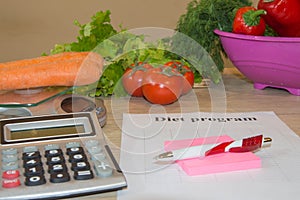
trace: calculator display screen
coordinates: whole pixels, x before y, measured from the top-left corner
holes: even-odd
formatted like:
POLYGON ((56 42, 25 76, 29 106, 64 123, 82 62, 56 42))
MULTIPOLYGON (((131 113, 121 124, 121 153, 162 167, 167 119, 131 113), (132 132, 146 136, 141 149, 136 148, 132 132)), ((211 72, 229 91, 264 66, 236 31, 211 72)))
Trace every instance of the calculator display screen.
POLYGON ((74 116, 70 115, 47 117, 34 117, 30 118, 5 120, 2 125, 0 120, 1 130, 1 144, 28 142, 47 140, 65 139, 69 138, 78 137, 94 136, 95 134, 94 126, 92 125, 92 121, 89 116, 85 116, 83 113, 79 116, 74 116))
POLYGON ((54 127, 49 128, 45 127, 46 128, 35 128, 23 130, 13 131, 10 132, 10 140, 16 140, 32 138, 34 139, 36 138, 40 138, 56 136, 62 136, 76 134, 85 132, 84 126, 82 125, 67 125, 69 126, 64 126, 58 127, 52 128, 54 127))

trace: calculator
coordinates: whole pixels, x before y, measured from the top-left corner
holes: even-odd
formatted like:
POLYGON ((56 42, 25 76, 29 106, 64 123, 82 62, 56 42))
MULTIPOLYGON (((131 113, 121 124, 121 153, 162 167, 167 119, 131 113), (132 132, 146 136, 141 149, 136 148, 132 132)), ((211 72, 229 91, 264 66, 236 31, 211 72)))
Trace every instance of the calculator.
POLYGON ((70 113, 23 117, 4 119, 0 120, 0 131, 1 143, 0 150, 1 158, 0 162, 1 168, 1 176, 0 199, 52 199, 99 193, 122 189, 127 187, 126 180, 110 148, 105 141, 98 119, 95 112, 80 112, 76 113, 70 113))

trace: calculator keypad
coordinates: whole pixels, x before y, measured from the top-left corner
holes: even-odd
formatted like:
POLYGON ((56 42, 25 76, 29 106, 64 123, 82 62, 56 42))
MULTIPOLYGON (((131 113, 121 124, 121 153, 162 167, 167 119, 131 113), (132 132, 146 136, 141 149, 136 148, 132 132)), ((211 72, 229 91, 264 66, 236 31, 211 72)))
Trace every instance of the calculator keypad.
POLYGON ((55 184, 59 183, 68 182, 72 180, 77 180, 79 181, 92 179, 96 177, 105 178, 113 175, 113 170, 106 159, 106 156, 100 144, 97 140, 89 140, 84 143, 84 147, 78 142, 69 142, 63 145, 63 147, 57 144, 48 144, 44 146, 27 146, 20 150, 16 148, 12 148, 2 149, 2 188, 11 188, 18 187, 22 185, 27 186, 36 186, 51 183, 55 184))

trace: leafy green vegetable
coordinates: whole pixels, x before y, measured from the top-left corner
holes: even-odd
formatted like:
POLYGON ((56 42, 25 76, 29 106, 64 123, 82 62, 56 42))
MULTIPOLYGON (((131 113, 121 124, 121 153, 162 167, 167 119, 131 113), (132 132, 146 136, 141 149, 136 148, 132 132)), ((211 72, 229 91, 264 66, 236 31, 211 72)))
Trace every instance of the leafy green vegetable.
MULTIPOLYGON (((171 60, 177 60, 191 67, 195 75, 195 82, 199 84, 202 80, 202 72, 207 74, 215 80, 221 78, 217 75, 214 75, 215 71, 209 69, 207 73, 203 68, 203 66, 208 63, 203 55, 203 64, 196 61, 192 64, 183 56, 176 54, 181 52, 172 52, 173 38, 165 38, 152 42, 146 42, 146 35, 137 35, 130 33, 124 29, 117 32, 110 23, 110 11, 100 11, 91 17, 91 21, 86 24, 80 24, 77 20, 73 23, 79 27, 79 35, 76 42, 55 45, 53 49, 50 50, 50 54, 55 54, 70 51, 80 52, 83 51, 90 51, 98 53, 105 59, 105 64, 103 73, 98 82, 98 83, 87 86, 80 87, 73 90, 77 93, 87 93, 91 96, 109 96, 113 94, 121 96, 126 94, 120 82, 122 76, 126 68, 130 66, 131 64, 139 62, 147 62, 154 66, 162 65, 171 60)), ((193 61, 190 55, 182 54, 189 58, 193 61)))
MULTIPOLYGON (((118 84, 124 72, 123 67, 123 63, 122 65, 123 60, 118 61, 120 62, 115 62, 107 66, 106 65, 105 72, 102 76, 99 82, 95 93, 94 96, 107 96, 116 93, 115 88, 116 90, 116 85, 118 84)), ((126 94, 126 93, 121 90, 118 90, 118 94, 116 95, 122 96, 126 94)))
POLYGON ((98 12, 93 16, 91 18, 91 22, 88 23, 83 25, 81 24, 76 20, 75 20, 74 24, 80 28, 79 32, 79 36, 77 37, 77 41, 69 44, 63 44, 55 45, 54 49, 50 50, 50 54, 55 54, 67 51, 73 51, 77 52, 86 51, 90 51, 94 49, 98 44, 102 42, 106 39, 116 34, 117 32, 110 23, 110 11, 108 10, 104 12, 102 11, 98 12))
MULTIPOLYGON (((232 24, 236 10, 241 7, 251 5, 251 1, 246 0, 193 0, 188 4, 187 8, 187 12, 181 16, 177 24, 176 31, 183 33, 192 38, 200 44, 210 55, 214 61, 217 66, 219 71, 222 71, 224 67, 224 63, 222 57, 222 53, 226 56, 219 39, 217 35, 213 32, 216 28, 224 31, 232 31, 232 24)), ((191 54, 195 54, 196 49, 185 49, 191 54)), ((177 41, 176 45, 187 45, 181 43, 177 41)))
MULTIPOLYGON (((86 24, 80 24, 76 19, 74 24, 79 27, 79 35, 76 42, 69 43, 63 44, 57 44, 54 48, 50 50, 50 54, 54 54, 71 51, 77 52, 88 51, 93 51, 98 53, 102 56, 107 60, 114 58, 119 52, 124 42, 133 37, 133 35, 125 34, 117 34, 118 32, 110 23, 110 11, 108 10, 104 12, 102 11, 97 12, 94 16, 91 17, 91 21, 86 24), (107 39, 109 38, 114 38, 114 41, 107 39), (117 35, 116 38, 112 36, 117 35)), ((85 90, 90 90, 95 92, 89 95, 98 96, 107 96, 113 94, 114 87, 122 75, 124 71, 123 65, 123 61, 115 62, 114 63, 110 62, 105 67, 102 75, 95 90, 89 86, 86 86, 81 88, 77 88, 76 91, 81 92, 85 92, 85 90)))

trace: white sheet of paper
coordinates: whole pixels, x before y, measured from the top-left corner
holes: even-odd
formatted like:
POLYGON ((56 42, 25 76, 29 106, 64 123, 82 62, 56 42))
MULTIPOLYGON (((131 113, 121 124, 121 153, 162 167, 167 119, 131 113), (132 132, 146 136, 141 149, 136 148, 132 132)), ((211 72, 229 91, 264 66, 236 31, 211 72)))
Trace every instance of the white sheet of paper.
POLYGON ((195 113, 165 114, 123 114, 122 137, 120 164, 128 182, 128 188, 118 192, 118 200, 146 200, 158 199, 175 200, 179 199, 196 200, 202 199, 207 200, 215 199, 242 200, 263 200, 270 199, 274 200, 291 199, 298 199, 300 195, 300 138, 284 123, 272 112, 224 113, 208 113, 199 112, 195 113), (155 162, 153 157, 164 151, 164 141, 171 140, 189 139, 212 136, 227 135, 233 138, 237 139, 258 134, 262 134, 266 137, 271 137, 273 140, 271 147, 265 148, 255 153, 262 159, 262 167, 258 169, 194 176, 188 176, 177 164, 164 164, 155 162))

